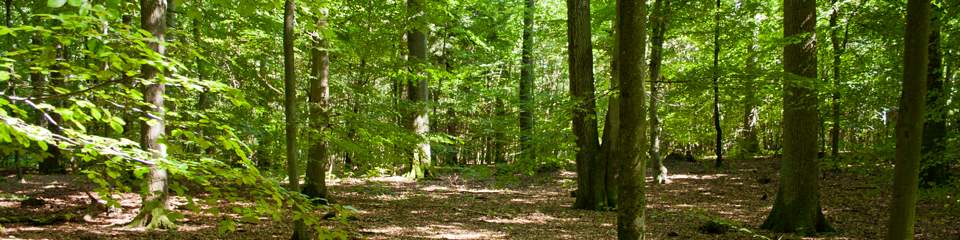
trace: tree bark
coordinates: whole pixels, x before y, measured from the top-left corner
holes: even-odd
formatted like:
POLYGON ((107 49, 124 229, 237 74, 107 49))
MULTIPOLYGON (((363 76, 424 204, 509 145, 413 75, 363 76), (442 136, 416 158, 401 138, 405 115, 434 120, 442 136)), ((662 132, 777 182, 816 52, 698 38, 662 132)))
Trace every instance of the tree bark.
POLYGON ((410 129, 421 138, 420 142, 413 148, 411 170, 409 174, 410 178, 419 179, 432 175, 430 170, 432 167, 431 146, 427 136, 430 129, 429 122, 429 84, 428 77, 423 69, 427 63, 427 44, 426 31, 428 31, 424 8, 425 4, 424 0, 407 0, 407 7, 412 20, 413 28, 407 35, 409 54, 409 61, 416 76, 415 80, 409 83, 408 88, 408 93, 409 99, 415 104, 412 114, 411 121, 409 125, 410 129))
MULTIPOLYGON (((141 133, 142 137, 142 147, 147 151, 151 152, 151 158, 157 161, 162 161, 166 156, 166 147, 161 141, 165 133, 164 84, 157 79, 158 69, 148 65, 143 65, 141 70, 142 78, 152 82, 145 86, 144 93, 144 101, 148 103, 150 108, 144 117, 149 120, 142 123, 141 133)), ((129 226, 165 229, 176 228, 176 224, 167 217, 167 182, 168 178, 166 170, 155 164, 149 166, 149 171, 147 179, 147 191, 143 197, 142 206, 139 213, 130 224, 129 226)), ((155 37, 147 44, 151 49, 161 55, 166 52, 163 43, 165 39, 166 24, 165 19, 167 7, 167 0, 141 0, 141 26, 155 37)))
POLYGON ((533 91, 534 85, 534 72, 532 55, 534 44, 533 35, 536 7, 536 0, 525 0, 522 40, 521 60, 522 64, 520 73, 519 92, 520 110, 519 114, 520 128, 520 159, 523 161, 535 162, 536 155, 532 147, 530 140, 532 136, 535 120, 533 115, 534 109, 533 91))
POLYGON ((816 4, 814 0, 784 0, 784 38, 789 39, 796 39, 785 46, 783 52, 784 75, 783 110, 783 156, 780 169, 780 181, 776 200, 772 210, 761 228, 781 232, 798 232, 802 233, 832 231, 821 210, 819 188, 818 147, 817 142, 819 122, 819 117, 817 108, 818 100, 816 88, 817 68, 815 28, 816 20, 816 4))
POLYGON ((923 129, 921 174, 921 183, 925 186, 934 186, 947 184, 949 180, 949 162, 944 159, 946 145, 946 108, 947 98, 944 86, 944 79, 942 69, 942 55, 940 49, 940 18, 942 10, 937 5, 931 4, 930 25, 928 57, 927 83, 926 114, 923 129))
POLYGON ((898 120, 896 122, 896 152, 893 190, 890 208, 887 239, 892 240, 906 240, 913 239, 917 196, 923 134, 925 105, 928 77, 928 53, 930 19, 929 14, 931 5, 929 0, 909 0, 907 6, 907 18, 903 58, 904 68, 902 95, 900 100, 898 120))
POLYGON ((832 68, 833 80, 833 85, 831 101, 832 111, 832 128, 830 133, 831 137, 830 143, 831 149, 831 156, 835 162, 839 160, 840 122, 840 97, 842 53, 843 52, 841 40, 839 38, 839 30, 838 21, 840 9, 837 5, 838 0, 831 0, 834 9, 832 10, 829 21, 830 27, 830 36, 833 54, 832 68))
POLYGON ((720 0, 716 0, 715 7, 715 15, 714 50, 713 55, 714 59, 713 64, 713 122, 716 136, 715 137, 715 152, 716 158, 715 163, 715 167, 721 167, 723 164, 723 136, 721 124, 721 117, 719 97, 719 84, 720 72, 719 65, 720 43, 720 24, 721 2, 720 0))
POLYGON ((741 158, 752 158, 759 152, 760 148, 756 129, 758 120, 759 110, 757 107, 758 100, 756 95, 758 68, 757 68, 759 44, 759 38, 761 21, 756 16, 756 8, 750 12, 754 13, 754 20, 751 25, 752 27, 752 36, 750 45, 747 48, 747 61, 745 65, 744 94, 743 107, 744 105, 744 113, 741 131, 739 138, 739 154, 741 158))
POLYGON ((667 29, 668 19, 670 8, 670 0, 656 0, 651 18, 653 22, 652 39, 652 46, 649 66, 651 94, 649 111, 650 121, 650 149, 649 153, 653 164, 655 183, 660 184, 665 184, 670 182, 668 178, 668 171, 660 154, 660 122, 658 112, 658 103, 662 95, 659 89, 659 82, 661 82, 661 70, 664 36, 667 29))
MULTIPOLYGON (((296 4, 294 0, 286 0, 284 6, 283 58, 284 62, 284 94, 286 157, 287 159, 287 173, 289 182, 288 189, 292 192, 299 192, 300 188, 299 171, 299 146, 298 142, 299 128, 298 123, 299 119, 297 107, 297 92, 298 84, 296 72, 294 44, 295 44, 296 4)), ((294 219, 294 232, 291 238, 295 240, 304 239, 309 239, 307 235, 305 224, 300 219, 294 219)))
POLYGON ((600 145, 599 156, 604 159, 604 167, 606 171, 604 177, 604 183, 606 195, 606 203, 608 207, 613 208, 617 206, 618 199, 619 183, 617 180, 617 175, 619 171, 619 164, 615 154, 618 149, 619 127, 620 116, 619 95, 618 62, 615 56, 619 49, 617 26, 616 20, 614 20, 612 33, 613 41, 611 53, 615 55, 611 59, 611 72, 610 85, 611 93, 608 98, 608 109, 605 117, 604 130, 601 137, 602 141, 600 145))
POLYGON ((321 15, 321 19, 317 22, 317 36, 314 40, 315 45, 311 50, 311 82, 309 95, 310 107, 310 127, 316 132, 311 142, 309 160, 307 165, 306 184, 302 192, 312 198, 321 198, 328 199, 327 188, 325 182, 326 165, 330 161, 329 146, 326 135, 330 128, 330 103, 329 80, 329 54, 327 50, 327 41, 322 34, 326 26, 326 17, 321 15))
POLYGON ((617 208, 617 227, 618 239, 627 240, 644 239, 645 225, 644 211, 646 200, 644 195, 645 189, 644 185, 646 160, 644 152, 647 146, 645 128, 646 120, 644 116, 646 112, 645 108, 643 80, 646 39, 646 15, 644 2, 629 0, 617 0, 618 14, 618 27, 620 48, 616 56, 619 62, 620 90, 621 99, 620 104, 620 127, 618 160, 622 165, 619 176, 620 187, 619 202, 617 208))
POLYGON ((606 203, 603 182, 605 174, 604 164, 596 156, 599 151, 599 145, 596 112, 595 91, 593 69, 590 16, 590 0, 567 0, 568 16, 567 22, 568 30, 568 43, 570 86, 571 95, 574 103, 572 126, 578 148, 576 158, 578 185, 578 192, 574 208, 592 210, 601 210, 606 203))

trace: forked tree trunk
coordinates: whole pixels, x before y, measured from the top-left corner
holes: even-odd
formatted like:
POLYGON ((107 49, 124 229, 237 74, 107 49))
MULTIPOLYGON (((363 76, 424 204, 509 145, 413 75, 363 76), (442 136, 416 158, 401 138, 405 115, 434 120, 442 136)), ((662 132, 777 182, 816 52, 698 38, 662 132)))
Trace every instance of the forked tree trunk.
MULTIPOLYGON (((147 151, 151 152, 151 159, 155 161, 161 161, 166 158, 166 151, 165 146, 161 141, 165 132, 164 111, 164 84, 157 81, 158 70, 150 65, 143 65, 141 70, 143 79, 154 82, 147 85, 144 91, 144 99, 151 107, 144 117, 150 120, 142 123, 141 133, 142 137, 142 147, 147 151)), ((167 216, 168 211, 167 206, 167 171, 156 164, 149 165, 149 173, 147 177, 147 190, 143 198, 142 205, 139 213, 129 225, 135 227, 141 227, 167 229, 176 228, 175 224, 167 216)), ((165 54, 165 49, 162 43, 165 41, 166 21, 167 0, 141 0, 141 26, 153 35, 154 39, 147 45, 154 51, 161 55, 165 54)))
POLYGON ((816 8, 815 0, 784 0, 784 37, 790 39, 798 39, 784 46, 783 57, 784 72, 783 113, 783 157, 781 161, 779 187, 773 208, 761 228, 781 232, 799 232, 803 233, 832 231, 822 212, 820 203, 818 155, 818 146, 817 142, 819 122, 817 93, 815 84, 817 75, 816 42, 815 38, 816 8))
POLYGON ((620 92, 621 99, 620 104, 621 111, 619 147, 617 154, 618 161, 622 164, 619 176, 620 187, 619 202, 617 208, 617 227, 618 239, 625 240, 644 239, 645 229, 644 209, 645 205, 644 187, 645 171, 646 129, 644 90, 643 82, 646 39, 646 15, 644 2, 631 0, 617 0, 618 26, 620 48, 616 56, 619 62, 620 92))
MULTIPOLYGON (((604 178, 604 183, 606 195, 606 206, 614 209, 617 205, 619 183, 617 180, 617 175, 620 171, 618 162, 615 154, 618 149, 619 128, 620 114, 619 97, 618 62, 615 56, 611 60, 611 72, 610 85, 611 93, 608 98, 608 109, 605 117, 604 130, 601 137, 602 141, 600 145, 599 155, 604 161, 604 167, 606 170, 604 178)), ((612 33, 613 41, 611 52, 615 55, 619 50, 617 38, 618 34, 615 19, 612 33)))
POLYGON ((590 0, 567 0, 568 16, 567 22, 568 32, 568 43, 570 87, 571 96, 576 103, 573 110, 572 126, 578 149, 576 156, 578 190, 575 203, 573 207, 578 209, 601 210, 606 202, 603 182, 605 175, 605 169, 601 159, 597 157, 599 150, 599 145, 596 115, 595 89, 593 71, 593 60, 590 25, 590 0))
POLYGON ((914 238, 914 224, 916 217, 916 204, 917 196, 923 134, 924 118, 928 76, 928 50, 930 17, 930 0, 909 0, 907 4, 907 18, 903 57, 904 71, 898 119, 896 123, 896 152, 892 198, 890 204, 890 218, 887 226, 888 230, 886 239, 893 240, 908 240, 914 238))

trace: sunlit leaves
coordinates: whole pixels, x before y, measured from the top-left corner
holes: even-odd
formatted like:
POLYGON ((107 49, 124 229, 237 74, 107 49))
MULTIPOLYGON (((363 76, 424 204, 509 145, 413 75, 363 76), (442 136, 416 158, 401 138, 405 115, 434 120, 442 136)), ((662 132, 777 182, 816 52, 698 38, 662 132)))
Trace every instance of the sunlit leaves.
POLYGON ((67 2, 67 0, 47 0, 47 6, 53 8, 58 8, 64 6, 67 2))

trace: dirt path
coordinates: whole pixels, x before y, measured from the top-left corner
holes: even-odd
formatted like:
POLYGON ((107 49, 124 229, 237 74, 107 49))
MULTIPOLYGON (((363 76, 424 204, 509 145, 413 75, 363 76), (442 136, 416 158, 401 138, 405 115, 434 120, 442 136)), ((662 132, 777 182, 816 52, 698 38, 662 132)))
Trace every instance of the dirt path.
MULTIPOLYGON (((331 189, 338 203, 353 206, 359 210, 358 219, 346 225, 358 238, 381 239, 615 239, 615 213, 575 210, 569 207, 575 200, 568 195, 573 186, 572 173, 565 172, 528 177, 492 178, 481 181, 458 175, 447 175, 435 180, 414 182, 401 178, 351 179, 333 180, 331 189)), ((777 239, 780 235, 754 229, 761 224, 774 200, 777 181, 775 171, 776 161, 764 160, 732 161, 732 168, 716 171, 693 163, 677 162, 669 163, 673 183, 663 186, 648 184, 648 239, 777 239), (719 234, 705 233, 701 226, 711 221, 733 228, 719 234)), ((286 239, 290 230, 286 224, 273 224, 268 221, 257 225, 242 225, 239 232, 222 235, 216 233, 216 217, 189 215, 178 232, 147 232, 140 229, 123 229, 116 226, 134 215, 138 201, 134 194, 124 197, 124 210, 118 214, 93 216, 89 219, 47 226, 5 225, 6 231, 0 238, 49 239, 286 239)), ((870 177, 869 172, 859 173, 826 173, 822 185, 824 212, 838 232, 813 239, 880 239, 884 234, 888 194, 879 177, 870 177)), ((18 202, 4 197, 0 202, 0 214, 41 214, 69 210, 89 201, 69 177, 37 177, 25 185, 2 183, 0 193, 35 196, 53 203, 39 209, 22 209, 18 202)), ((918 213, 917 239, 960 239, 960 211, 957 207, 947 208, 941 203, 922 201, 918 213)))

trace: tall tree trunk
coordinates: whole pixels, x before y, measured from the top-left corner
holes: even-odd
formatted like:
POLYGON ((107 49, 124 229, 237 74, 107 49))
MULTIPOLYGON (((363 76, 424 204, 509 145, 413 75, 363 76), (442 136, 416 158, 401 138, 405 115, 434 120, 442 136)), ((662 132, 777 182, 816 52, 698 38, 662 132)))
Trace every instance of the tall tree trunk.
POLYGON ((432 168, 431 147, 430 143, 426 136, 430 130, 429 121, 429 96, 428 77, 423 69, 427 63, 427 44, 426 31, 428 31, 427 20, 425 16, 425 4, 424 0, 407 0, 408 10, 413 22, 413 27, 408 34, 409 61, 416 73, 416 80, 408 84, 408 94, 411 101, 414 102, 414 107, 412 121, 409 125, 410 129, 422 139, 413 150, 413 154, 410 177, 416 179, 420 179, 432 175, 430 169, 432 168))
POLYGON ((719 64, 720 42, 720 26, 721 2, 720 0, 716 0, 715 7, 715 15, 714 50, 713 55, 714 59, 713 64, 713 122, 716 136, 715 137, 715 156, 716 154, 715 166, 720 168, 723 164, 723 137, 721 123, 719 96, 719 83, 720 73, 719 64))
POLYGON ((592 210, 600 210, 606 202, 603 183, 605 172, 604 165, 596 155, 599 151, 599 145, 596 112, 595 91, 593 69, 590 16, 590 0, 567 0, 568 15, 567 24, 568 28, 570 91, 573 99, 576 103, 573 110, 572 126, 578 148, 576 156, 578 191, 574 208, 592 210))
POLYGON ((783 18, 784 22, 784 38, 798 39, 783 47, 783 62, 785 74, 783 81, 783 156, 780 169, 780 181, 776 200, 772 210, 761 228, 781 232, 820 232, 832 230, 821 211, 819 187, 818 148, 817 142, 819 118, 817 107, 818 101, 815 83, 817 75, 816 40, 815 36, 816 10, 815 0, 784 0, 783 18))
MULTIPOLYGON (((63 68, 60 64, 66 64, 66 50, 63 44, 58 42, 54 44, 56 59, 55 64, 51 67, 50 77, 50 86, 47 86, 47 95, 57 95, 55 88, 64 87, 65 76, 62 72, 63 68)), ((62 150, 56 145, 50 145, 47 150, 48 155, 40 162, 38 171, 42 174, 49 174, 66 173, 63 161, 64 156, 62 150)), ((63 135, 63 130, 61 126, 63 118, 60 114, 51 111, 49 114, 52 121, 47 126, 51 133, 59 135, 63 135)), ((51 103, 53 106, 62 107, 62 100, 52 100, 51 103)))
POLYGON ((660 184, 664 184, 669 183, 668 175, 668 171, 660 154, 660 122, 658 112, 658 104, 662 94, 659 89, 661 77, 662 52, 665 32, 667 31, 667 19, 669 15, 670 0, 656 0, 651 18, 653 22, 651 53, 649 66, 651 94, 649 111, 650 121, 650 147, 649 152, 653 166, 654 171, 655 183, 660 184))
POLYGON ((754 16, 754 20, 751 25, 752 29, 752 36, 750 45, 747 48, 747 60, 745 68, 746 76, 744 80, 744 116, 738 146, 740 157, 745 158, 752 158, 759 152, 760 148, 756 129, 757 127, 759 111, 757 104, 758 100, 756 94, 758 70, 757 63, 758 62, 759 38, 761 21, 756 16, 756 10, 753 10, 754 16))
POLYGON ((832 111, 833 125, 830 133, 831 137, 830 143, 831 149, 831 156, 835 162, 839 160, 840 122, 840 93, 841 81, 840 77, 841 71, 842 44, 839 35, 838 19, 840 10, 837 4, 838 0, 831 0, 834 9, 832 10, 829 21, 830 25, 830 36, 833 54, 832 68, 833 80, 833 85, 831 101, 832 111))
POLYGON ((926 100, 927 111, 923 128, 923 133, 921 175, 921 183, 927 186, 943 185, 949 181, 949 162, 944 159, 944 155, 946 140, 946 108, 947 98, 944 86, 942 67, 942 55, 940 49, 940 18, 942 10, 937 5, 931 4, 929 43, 929 59, 927 77, 927 88, 928 94, 926 100))
POLYGON ((930 31, 930 0, 909 0, 907 4, 907 14, 903 61, 904 65, 904 71, 898 119, 896 123, 896 153, 893 188, 888 226, 887 239, 892 240, 906 240, 913 239, 920 165, 922 144, 924 136, 924 124, 925 100, 929 100, 927 96, 928 70, 928 48, 930 31))
MULTIPOLYGON (((615 155, 618 150, 619 127, 620 115, 619 97, 618 62, 615 56, 611 58, 611 69, 610 88, 612 91, 608 98, 608 109, 606 114, 600 149, 599 157, 604 160, 604 167, 606 171, 604 177, 604 183, 606 195, 606 203, 608 207, 613 208, 617 206, 618 199, 619 183, 616 176, 619 172, 619 164, 615 155)), ((611 53, 616 54, 619 48, 617 24, 615 19, 612 33, 613 41, 611 53)))
MULTIPOLYGON (((142 206, 139 213, 129 225, 139 227, 166 229, 176 228, 175 224, 167 216, 167 170, 155 164, 149 166, 149 173, 147 179, 147 191, 143 197, 142 206)), ((155 161, 162 161, 166 156, 166 147, 161 141, 165 132, 164 87, 163 83, 154 82, 144 87, 144 99, 150 106, 149 111, 145 114, 145 118, 150 120, 142 123, 141 133, 142 139, 142 147, 147 151, 151 152, 151 158, 155 161)), ((166 26, 165 17, 168 4, 166 0, 141 0, 141 26, 155 38, 147 44, 151 49, 161 55, 165 53, 164 45, 166 26)), ((151 81, 157 81, 158 70, 150 65, 143 65, 141 70, 143 79, 151 81)))
POLYGON ((321 15, 321 19, 317 22, 317 36, 314 40, 315 45, 311 50, 312 76, 309 95, 310 107, 310 126, 317 136, 312 137, 307 167, 306 182, 303 191, 306 195, 312 198, 321 198, 328 199, 327 189, 325 181, 326 165, 330 159, 326 135, 330 128, 330 103, 329 80, 329 56, 326 39, 322 35, 326 26, 326 17, 321 15))
POLYGON ((520 113, 519 112, 520 130, 520 160, 534 162, 536 157, 531 144, 530 140, 532 136, 535 120, 533 115, 534 109, 533 91, 534 85, 534 73, 532 53, 534 45, 533 32, 536 8, 536 0, 525 0, 523 24, 521 60, 522 64, 521 69, 519 87, 520 113))
MULTIPOLYGON (((296 72, 294 44, 295 44, 296 4, 294 0, 286 0, 284 7, 283 57, 284 63, 284 98, 287 172, 289 182, 288 189, 292 192, 297 192, 300 190, 299 169, 299 146, 298 142, 299 128, 298 124, 299 118, 298 113, 297 94, 298 84, 296 72)), ((294 232, 291 238, 295 240, 308 239, 306 227, 303 221, 299 219, 294 219, 294 232)))
POLYGON ((646 149, 645 108, 643 80, 646 39, 646 22, 645 3, 641 1, 625 0, 617 0, 618 20, 618 39, 620 46, 616 56, 619 63, 619 72, 621 91, 619 148, 617 155, 618 160, 622 165, 619 176, 620 187, 619 202, 617 206, 617 227, 618 239, 625 240, 644 239, 645 225, 644 211, 646 200, 644 195, 645 189, 644 185, 646 160, 644 152, 646 149))

